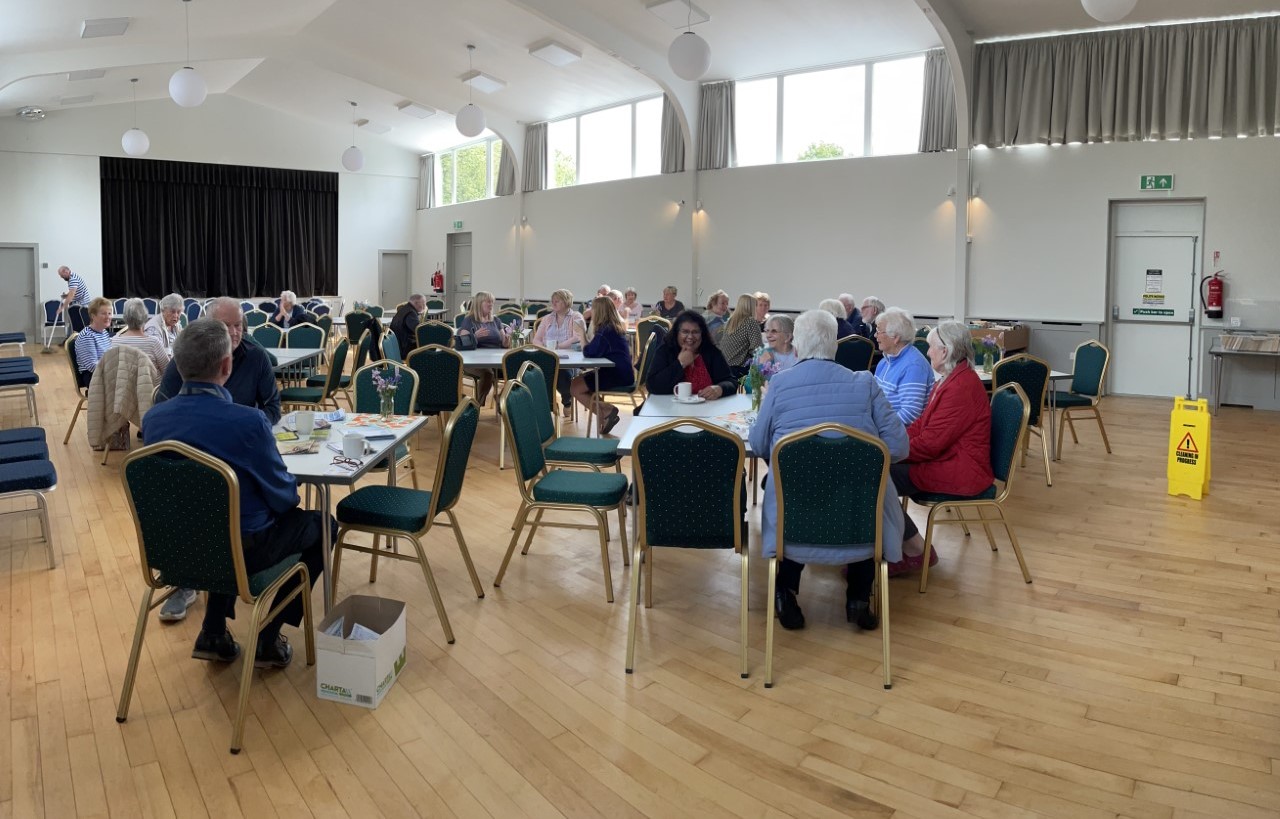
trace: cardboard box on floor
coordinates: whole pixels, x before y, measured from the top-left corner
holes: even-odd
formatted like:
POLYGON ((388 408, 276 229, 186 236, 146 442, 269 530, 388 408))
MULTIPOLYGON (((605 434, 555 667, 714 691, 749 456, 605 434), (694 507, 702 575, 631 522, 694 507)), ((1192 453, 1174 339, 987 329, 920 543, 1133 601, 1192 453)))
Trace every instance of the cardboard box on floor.
POLYGON ((317 627, 316 639, 317 662, 317 696, 321 699, 371 708, 376 708, 401 672, 406 662, 406 610, 403 602, 370 596, 352 595, 337 603, 317 627), (356 624, 378 634, 377 640, 350 640, 351 631, 356 624), (329 635, 324 632, 339 619, 343 619, 342 636, 329 635))

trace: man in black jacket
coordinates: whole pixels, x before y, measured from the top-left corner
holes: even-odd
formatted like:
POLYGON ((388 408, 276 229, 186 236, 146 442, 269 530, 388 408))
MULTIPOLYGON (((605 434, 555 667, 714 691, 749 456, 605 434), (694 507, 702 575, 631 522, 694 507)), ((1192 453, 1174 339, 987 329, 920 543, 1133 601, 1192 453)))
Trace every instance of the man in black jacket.
POLYGON ((402 356, 406 355, 417 346, 416 341, 416 329, 421 320, 421 315, 425 307, 425 297, 420 294, 412 294, 406 303, 400 306, 390 324, 390 329, 397 339, 402 356))

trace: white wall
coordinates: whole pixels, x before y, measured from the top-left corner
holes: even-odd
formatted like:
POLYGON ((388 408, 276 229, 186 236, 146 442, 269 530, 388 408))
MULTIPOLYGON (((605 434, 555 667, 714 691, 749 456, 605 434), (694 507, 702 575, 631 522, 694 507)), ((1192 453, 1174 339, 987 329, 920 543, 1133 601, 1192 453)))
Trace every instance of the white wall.
MULTIPOLYGON (((429 290, 429 278, 439 264, 445 266, 447 258, 447 234, 454 232, 453 221, 463 220, 462 232, 472 233, 472 292, 487 290, 499 296, 515 298, 520 296, 520 193, 515 195, 417 211, 418 243, 421 260, 415 263, 415 288, 424 293, 429 290)), ((453 292, 452 271, 446 270, 446 291, 453 292)))
MULTIPOLYGON (((119 138, 133 122, 132 106, 116 105, 57 111, 40 123, 25 123, 12 116, 0 119, 0 242, 37 242, 49 269, 42 271, 41 300, 57 297, 64 289, 56 268, 65 263, 82 275, 93 294, 102 293, 101 233, 98 156, 123 156, 119 138)), ((183 110, 168 100, 152 100, 138 104, 138 123, 150 136, 151 150, 146 158, 315 170, 340 171, 339 154, 350 141, 350 129, 304 121, 229 95, 211 95, 201 107, 183 110)), ((377 288, 377 249, 414 249, 416 237, 414 214, 417 157, 412 153, 366 137, 360 140, 367 162, 360 175, 342 173, 339 185, 339 291, 350 298, 375 298, 377 288)), ((415 253, 415 281, 419 261, 415 253)))
POLYGON ((1109 203, 1113 200, 1145 200, 1188 197, 1206 199, 1204 269, 1211 271, 1213 250, 1222 251, 1221 266, 1227 270, 1229 297, 1280 300, 1280 232, 1276 228, 1280 204, 1280 138, 1260 138, 981 150, 973 152, 973 174, 981 193, 971 210, 973 241, 970 258, 969 315, 1031 319, 1104 321, 1107 313, 1106 278, 1109 203), (1137 189, 1140 174, 1175 173, 1175 190, 1169 194, 1142 193, 1137 189))
POLYGON ((859 299, 870 294, 927 316, 952 313, 954 201, 945 195, 955 176, 955 157, 949 153, 785 164, 702 172, 698 188, 704 211, 701 217, 698 266, 702 289, 706 294, 722 288, 734 298, 745 291, 765 290, 777 309, 805 309, 847 290, 859 299))

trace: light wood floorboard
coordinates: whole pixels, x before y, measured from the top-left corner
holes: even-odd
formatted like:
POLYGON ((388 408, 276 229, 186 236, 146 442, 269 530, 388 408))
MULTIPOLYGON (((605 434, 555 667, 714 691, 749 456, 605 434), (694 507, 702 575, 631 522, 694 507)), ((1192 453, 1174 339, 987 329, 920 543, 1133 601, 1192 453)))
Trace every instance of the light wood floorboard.
MULTIPOLYGON (((605 604, 595 533, 544 529, 526 557, 515 556, 501 590, 491 586, 517 505, 514 477, 496 468, 498 428, 491 408, 483 416, 458 513, 487 595, 476 600, 449 531, 434 530, 426 542, 457 640, 447 646, 419 569, 386 561, 370 587, 365 557, 346 555, 340 594, 373 593, 408 604, 409 665, 380 707, 372 712, 317 700, 314 671, 303 664, 256 676, 241 756, 227 754, 240 666, 214 666, 189 659, 204 603, 181 624, 150 623, 128 723, 113 720, 141 593, 133 526, 120 482, 118 453, 101 467, 80 423, 68 446, 60 443, 74 405, 64 359, 36 354, 39 403, 60 481, 49 503, 59 566, 47 572, 41 547, 13 543, 38 531, 34 518, 5 521, 0 546, 0 817, 74 816, 709 817, 1280 817, 1280 415, 1227 408, 1214 420, 1212 492, 1200 502, 1164 493, 1168 401, 1110 397, 1103 406, 1115 453, 1107 456, 1094 428, 1080 423, 1081 445, 1068 442, 1049 489, 1034 457, 1019 474, 1011 508, 1035 583, 1024 585, 1007 540, 992 554, 979 526, 970 539, 945 526, 927 596, 917 594, 917 578, 891 581, 894 689, 882 690, 879 634, 855 632, 844 623, 840 576, 818 566, 806 572, 800 598, 809 626, 777 634, 775 688, 763 689, 766 563, 759 559, 759 512, 751 508, 751 677, 737 677, 737 564, 730 555, 663 551, 657 554, 653 609, 641 609, 635 675, 623 674, 631 570, 622 567, 616 530, 611 544, 616 603, 605 604)), ((434 423, 416 441, 419 482, 429 487, 439 440, 434 423)), ((0 427, 25 424, 21 400, 0 397, 0 427)))

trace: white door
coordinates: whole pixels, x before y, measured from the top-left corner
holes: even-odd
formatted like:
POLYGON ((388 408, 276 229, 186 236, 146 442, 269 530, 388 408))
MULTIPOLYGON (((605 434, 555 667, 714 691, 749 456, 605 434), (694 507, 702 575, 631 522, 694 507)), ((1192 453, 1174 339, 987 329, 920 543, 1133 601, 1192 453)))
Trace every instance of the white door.
POLYGON ((410 251, 379 251, 379 265, 380 289, 379 304, 389 313, 393 312, 396 305, 408 300, 411 277, 410 251))
POLYGON ((0 332, 24 332, 29 342, 39 337, 36 325, 36 248, 30 245, 0 245, 0 282, 3 286, 7 298, 0 298, 0 332))
POLYGON ((449 294, 449 305, 456 314, 462 303, 470 300, 472 289, 472 237, 470 232, 449 234, 447 238, 446 289, 449 294))
POLYGON ((1118 203, 1113 205, 1109 284, 1111 358, 1108 391, 1120 394, 1168 397, 1195 393, 1192 375, 1196 370, 1192 343, 1196 312, 1194 301, 1202 254, 1201 239, 1204 209, 1203 202, 1163 202, 1159 203, 1118 203))

